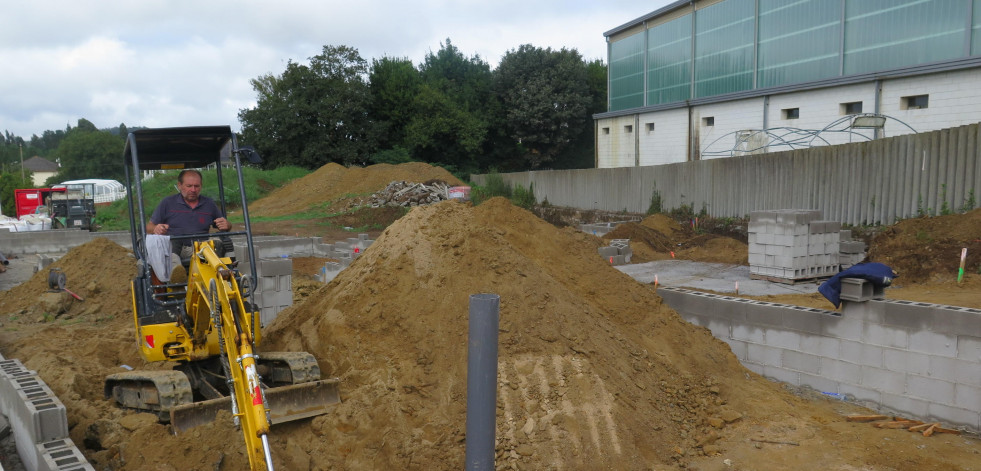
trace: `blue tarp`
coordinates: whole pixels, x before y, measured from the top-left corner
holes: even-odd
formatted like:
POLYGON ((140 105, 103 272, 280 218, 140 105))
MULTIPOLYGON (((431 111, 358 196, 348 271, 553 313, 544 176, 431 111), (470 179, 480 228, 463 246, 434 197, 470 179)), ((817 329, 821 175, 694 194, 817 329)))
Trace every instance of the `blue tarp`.
POLYGON ((877 287, 882 287, 889 286, 894 278, 898 276, 891 268, 881 263, 870 262, 866 263, 857 264, 845 270, 840 272, 827 280, 818 287, 818 291, 827 299, 834 304, 835 308, 840 307, 841 281, 842 278, 858 278, 866 280, 872 283, 877 287))

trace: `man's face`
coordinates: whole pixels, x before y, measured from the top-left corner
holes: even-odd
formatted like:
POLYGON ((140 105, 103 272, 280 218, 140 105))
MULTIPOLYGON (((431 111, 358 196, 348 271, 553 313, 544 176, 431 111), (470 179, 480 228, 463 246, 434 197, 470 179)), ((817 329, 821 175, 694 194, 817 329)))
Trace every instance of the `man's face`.
POLYGON ((197 175, 193 173, 184 174, 183 182, 179 182, 178 187, 181 194, 186 202, 193 203, 198 201, 201 189, 201 178, 197 175))

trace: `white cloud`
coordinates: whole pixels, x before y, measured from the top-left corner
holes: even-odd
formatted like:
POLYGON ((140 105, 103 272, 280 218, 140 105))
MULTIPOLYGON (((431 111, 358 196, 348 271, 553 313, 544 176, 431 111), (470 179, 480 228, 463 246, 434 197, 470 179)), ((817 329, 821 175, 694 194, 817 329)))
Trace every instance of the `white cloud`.
POLYGON ((103 128, 125 123, 129 126, 172 126, 228 123, 238 130, 237 110, 254 105, 255 95, 248 81, 261 75, 282 73, 288 60, 304 63, 328 44, 354 46, 366 60, 386 56, 407 57, 419 65, 428 52, 435 52, 448 37, 467 56, 478 54, 493 67, 506 51, 528 43, 542 47, 578 49, 587 59, 605 58, 606 45, 602 33, 667 4, 670 0, 570 1, 455 1, 445 0, 353 2, 302 0, 254 0, 197 2, 188 0, 94 1, 47 0, 40 2, 9 2, 0 18, 0 63, 5 64, 0 87, 0 129, 25 137, 75 124, 82 117, 103 128))

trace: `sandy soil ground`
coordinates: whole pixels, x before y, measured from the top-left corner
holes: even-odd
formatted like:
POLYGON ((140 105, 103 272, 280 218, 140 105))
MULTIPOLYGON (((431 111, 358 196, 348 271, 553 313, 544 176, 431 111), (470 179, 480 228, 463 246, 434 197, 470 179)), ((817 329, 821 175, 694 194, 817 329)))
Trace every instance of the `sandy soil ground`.
MULTIPOLYGON (((863 410, 852 405, 788 389, 744 369, 721 340, 683 321, 649 286, 637 283, 596 256, 595 248, 607 242, 568 228, 560 229, 500 198, 477 206, 451 201, 414 209, 379 233, 375 244, 328 285, 313 283, 310 277, 324 259, 295 259, 294 304, 265 329, 262 350, 308 351, 317 357, 325 376, 340 376, 343 402, 327 415, 273 427, 271 441, 277 470, 366 469, 461 469, 465 451, 466 355, 468 295, 489 292, 501 295, 496 469, 893 470, 981 470, 981 446, 975 437, 941 434, 928 437, 903 430, 885 430, 845 421, 842 415, 863 410)), ((126 366, 163 369, 171 365, 144 364, 134 345, 129 283, 136 270, 130 253, 104 238, 73 249, 54 264, 67 275, 69 288, 86 298, 82 302, 48 291, 45 272, 0 294, 0 351, 37 371, 68 408, 71 437, 97 470, 237 470, 249 467, 240 436, 228 416, 175 437, 152 416, 119 409, 102 395, 102 379, 126 366)), ((893 245, 892 253, 902 250, 904 233, 922 247, 925 238, 944 240, 950 223, 974 228, 929 250, 932 255, 965 243, 981 252, 973 238, 981 233, 981 209, 934 226, 934 219, 905 221, 873 245, 870 258, 891 261, 875 245, 893 245)), ((957 285, 945 260, 922 276, 902 276, 895 291, 935 302, 977 302, 979 259, 971 258, 968 282, 957 285)), ((746 249, 734 240, 694 242, 657 216, 638 225, 654 227, 649 257, 662 257, 683 238, 675 255, 708 261, 744 260, 746 249), (674 246, 657 245, 662 237, 674 246)), ((287 188, 306 193, 316 181, 301 181, 283 188, 276 198, 298 202, 293 208, 277 206, 268 213, 287 214, 308 209, 287 188)), ((336 196, 356 192, 335 182, 367 180, 371 166, 357 179, 347 179, 343 168, 322 169, 335 183, 327 186, 336 196)), ((407 166, 402 179, 411 179, 417 168, 407 166)), ((897 259, 897 272, 913 273, 897 259)), ((384 167, 388 179, 400 169, 384 167)), ((318 172, 305 178, 327 178, 318 172)))

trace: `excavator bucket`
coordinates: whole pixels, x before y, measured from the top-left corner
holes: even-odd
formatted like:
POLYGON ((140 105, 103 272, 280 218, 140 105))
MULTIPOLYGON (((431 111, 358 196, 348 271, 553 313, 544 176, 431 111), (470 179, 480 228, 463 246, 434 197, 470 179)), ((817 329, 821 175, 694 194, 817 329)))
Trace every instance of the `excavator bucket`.
MULTIPOLYGON (((339 378, 329 379, 264 389, 271 424, 274 425, 316 416, 327 413, 330 405, 341 403, 338 388, 339 378)), ((221 410, 231 411, 231 399, 227 397, 177 406, 171 409, 170 417, 173 433, 178 434, 197 426, 212 422, 221 410)))

